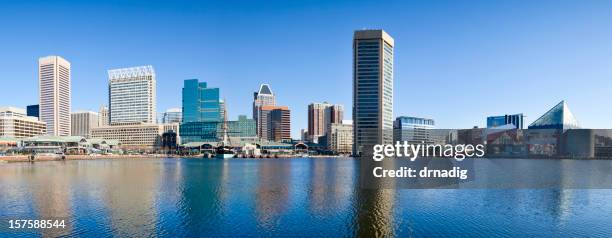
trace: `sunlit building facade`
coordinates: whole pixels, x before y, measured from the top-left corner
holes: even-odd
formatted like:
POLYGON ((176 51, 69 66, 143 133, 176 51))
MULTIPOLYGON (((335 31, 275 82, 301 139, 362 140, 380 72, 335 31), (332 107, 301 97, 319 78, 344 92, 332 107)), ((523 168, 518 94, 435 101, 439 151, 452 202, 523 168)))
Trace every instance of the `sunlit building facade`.
POLYGON ((329 128, 330 124, 337 123, 342 123, 344 110, 343 105, 324 103, 311 103, 308 107, 308 137, 307 137, 310 142, 318 143, 318 138, 326 135, 329 128))
POLYGON ((153 67, 149 66, 145 66, 108 70, 109 84, 109 112, 110 124, 119 123, 141 122, 146 123, 156 123, 156 76, 153 67))
POLYGON ((256 123, 257 136, 261 138, 266 137, 267 130, 266 132, 267 126, 265 123, 266 119, 261 117, 260 113, 261 107, 266 106, 275 106, 276 104, 275 96, 271 89, 270 85, 266 84, 261 84, 259 90, 254 93, 253 110, 253 118, 256 123))
POLYGON ((59 56, 47 56, 39 59, 39 119, 47 124, 47 134, 57 136, 69 136, 71 133, 71 114, 71 63, 59 56))
POLYGON ((435 123, 433 119, 414 117, 401 116, 396 118, 394 122, 394 128, 393 132, 394 136, 394 141, 406 141, 410 144, 419 144, 424 143, 429 144, 434 142, 433 133, 432 129, 435 129, 435 123))
POLYGON ((21 108, 9 107, 0 107, 0 137, 15 138, 24 138, 42 135, 46 135, 46 123, 38 120, 38 118, 34 117, 27 116, 26 112, 27 111, 21 108))
POLYGON ((394 41, 392 37, 382 30, 360 30, 354 32, 353 49, 353 108, 354 144, 353 153, 358 156, 366 149, 371 150, 374 144, 391 144, 393 140, 393 75, 394 41))
POLYGON ((510 115, 507 114, 502 116, 493 116, 487 117, 487 128, 493 128, 502 126, 507 125, 512 125, 516 128, 519 129, 523 129, 523 119, 524 117, 522 113, 518 114, 514 114, 510 115))
POLYGON ((162 119, 162 123, 178 123, 182 122, 182 109, 180 108, 173 108, 166 110, 163 114, 162 119))
POLYGON ((79 112, 75 112, 71 113, 71 130, 72 136, 81 136, 85 138, 90 138, 91 129, 97 128, 99 125, 99 114, 95 112, 85 111, 81 111, 79 112))

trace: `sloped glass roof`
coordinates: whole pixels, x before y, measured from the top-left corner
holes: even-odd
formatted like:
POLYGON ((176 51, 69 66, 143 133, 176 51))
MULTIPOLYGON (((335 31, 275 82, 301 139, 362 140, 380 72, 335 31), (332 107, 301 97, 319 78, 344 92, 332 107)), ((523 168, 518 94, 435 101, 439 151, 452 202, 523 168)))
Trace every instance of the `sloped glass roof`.
POLYGON ((262 84, 259 91, 259 94, 265 94, 272 95, 272 91, 271 90, 267 84, 262 84))
POLYGON ((535 121, 529 125, 528 129, 574 129, 579 128, 578 122, 569 108, 566 102, 562 101, 559 103, 544 114, 535 121))

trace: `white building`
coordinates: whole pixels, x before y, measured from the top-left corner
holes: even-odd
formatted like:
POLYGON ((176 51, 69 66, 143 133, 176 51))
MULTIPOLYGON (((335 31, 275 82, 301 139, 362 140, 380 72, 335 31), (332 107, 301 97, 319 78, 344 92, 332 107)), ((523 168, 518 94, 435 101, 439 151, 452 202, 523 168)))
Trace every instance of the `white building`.
POLYGON ((49 135, 62 136, 69 136, 71 133, 71 120, 70 116, 71 108, 71 64, 66 60, 58 56, 49 56, 40 58, 39 59, 39 116, 40 120, 45 122, 47 126, 47 132, 49 135))
POLYGON ((340 154, 349 154, 352 152, 353 142, 353 124, 331 123, 328 128, 327 139, 327 145, 328 149, 336 152, 340 154))
POLYGON ((160 145, 162 133, 172 130, 178 133, 179 123, 164 124, 144 123, 117 123, 111 126, 104 126, 92 129, 91 132, 91 138, 98 139, 116 140, 120 141, 123 149, 139 149, 150 150, 155 148, 160 145))
POLYGON ((142 66, 137 67, 108 70, 109 82, 109 93, 110 103, 109 107, 110 119, 110 124, 117 123, 142 122, 145 123, 156 123, 156 79, 154 70, 152 66, 142 66))
POLYGON ((435 125, 435 121, 432 119, 426 118, 403 116, 401 116, 396 118, 394 122, 394 141, 406 141, 411 144, 416 144, 423 143, 430 144, 434 143, 435 125))
POLYGON ((9 107, 0 107, 0 137, 17 138, 24 138, 42 135, 46 134, 46 123, 38 120, 38 118, 34 117, 30 117, 26 116, 26 110, 21 108, 9 107))
POLYGON ((109 111, 107 106, 104 105, 100 107, 99 112, 99 121, 98 125, 101 126, 105 126, 109 125, 109 111))
POLYGON ((90 138, 90 130, 98 127, 99 123, 99 117, 98 113, 89 111, 82 111, 78 112, 73 112, 71 115, 71 122, 72 128, 71 130, 72 136, 81 136, 86 138, 90 138))
POLYGON ((394 49, 394 39, 383 30, 360 30, 354 32, 353 49, 353 112, 354 134, 354 155, 361 156, 362 152, 372 151, 374 145, 379 144, 393 144, 393 71, 394 49))
POLYGON ((182 109, 180 108, 173 108, 166 110, 163 114, 162 119, 162 123, 181 123, 182 121, 182 109))

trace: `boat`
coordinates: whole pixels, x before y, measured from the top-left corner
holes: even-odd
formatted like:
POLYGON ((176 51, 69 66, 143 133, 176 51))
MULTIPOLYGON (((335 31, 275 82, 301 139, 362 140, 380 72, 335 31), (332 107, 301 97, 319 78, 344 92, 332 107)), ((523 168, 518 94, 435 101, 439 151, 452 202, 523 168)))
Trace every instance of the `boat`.
POLYGON ((217 148, 215 157, 217 158, 224 159, 234 158, 235 157, 235 153, 231 147, 227 146, 221 146, 217 148))

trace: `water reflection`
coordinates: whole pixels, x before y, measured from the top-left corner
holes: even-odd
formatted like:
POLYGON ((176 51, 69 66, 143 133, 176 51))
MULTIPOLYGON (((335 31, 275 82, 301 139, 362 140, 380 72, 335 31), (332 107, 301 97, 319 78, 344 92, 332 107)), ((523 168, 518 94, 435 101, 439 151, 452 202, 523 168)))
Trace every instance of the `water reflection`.
MULTIPOLYGON (((579 236, 609 236, 612 232, 609 222, 612 218, 612 190, 507 189, 444 189, 422 190, 360 189, 358 169, 359 162, 352 160, 327 159, 263 160, 214 160, 167 159, 163 160, 108 160, 0 164, 0 217, 27 218, 67 217, 73 224, 69 229, 16 233, 31 236, 143 236, 147 235, 164 237, 201 236, 365 236, 456 236, 461 233, 479 236, 526 236, 537 234, 579 236)), ((530 166, 565 171, 576 166, 566 162, 530 163, 518 160, 516 171, 524 171, 530 166)), ((15 236, 16 234, 0 229, 0 236, 15 236)), ((571 183, 561 175, 556 184, 571 183)), ((489 174, 480 174, 491 178, 496 176, 489 174)), ((593 166, 582 166, 587 169, 593 166)))
POLYGON ((259 163, 256 194, 256 202, 257 220, 259 225, 267 229, 274 229, 276 225, 278 225, 277 219, 280 214, 286 211, 288 207, 290 188, 289 183, 291 180, 291 163, 286 161, 281 161, 276 163, 259 163))

